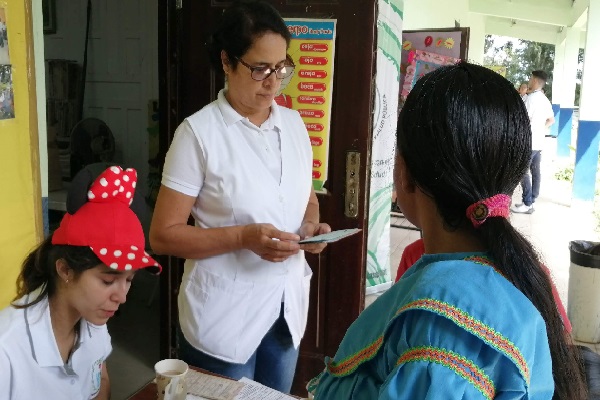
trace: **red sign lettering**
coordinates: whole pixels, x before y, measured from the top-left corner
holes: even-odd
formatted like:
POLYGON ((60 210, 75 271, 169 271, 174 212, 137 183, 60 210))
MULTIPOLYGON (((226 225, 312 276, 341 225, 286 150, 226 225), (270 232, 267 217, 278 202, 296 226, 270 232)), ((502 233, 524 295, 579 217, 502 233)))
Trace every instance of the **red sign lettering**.
POLYGON ((302 56, 299 60, 300 64, 307 65, 325 65, 328 63, 328 59, 325 57, 321 57, 302 56))
POLYGON ((317 118, 322 118, 324 115, 324 111, 320 110, 308 109, 300 109, 298 110, 297 110, 302 117, 317 118))
POLYGON ((317 159, 313 159, 313 166, 314 168, 318 168, 322 166, 322 162, 321 161, 317 159))
POLYGON ((318 171, 313 171, 312 175, 313 177, 313 179, 317 179, 321 177, 321 173, 318 171))
POLYGON ((324 130, 324 126, 322 124, 314 123, 309 123, 305 124, 308 131, 320 132, 324 130))
POLYGON ((299 71, 299 76, 302 78, 311 78, 322 79, 327 77, 327 72, 322 70, 305 70, 303 69, 299 71))
POLYGON ((309 82, 299 82, 297 86, 299 90, 304 91, 320 92, 324 92, 326 90, 326 86, 325 83, 309 82))
POLYGON ((325 52, 329 49, 327 44, 315 43, 301 43, 300 46, 300 50, 303 51, 321 52, 325 52))
POLYGON ((304 104, 308 104, 321 105, 325 103, 325 98, 321 96, 313 96, 299 95, 297 99, 299 103, 304 104))
POLYGON ((323 139, 318 137, 310 136, 311 145, 314 146, 321 146, 323 143, 323 139))

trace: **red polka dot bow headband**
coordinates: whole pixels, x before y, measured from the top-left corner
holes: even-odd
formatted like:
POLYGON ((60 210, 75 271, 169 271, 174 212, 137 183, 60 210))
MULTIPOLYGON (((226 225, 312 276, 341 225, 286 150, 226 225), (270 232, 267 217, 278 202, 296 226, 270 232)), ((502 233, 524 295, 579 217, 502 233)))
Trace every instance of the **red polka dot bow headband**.
POLYGON ((103 171, 94 181, 87 192, 87 202, 73 212, 65 214, 58 229, 53 234, 52 243, 56 245, 89 246, 102 263, 115 270, 134 270, 147 267, 154 267, 160 272, 162 268, 145 250, 145 240, 143 230, 139 219, 130 208, 134 195, 137 179, 137 172, 131 168, 124 170, 118 166, 112 166, 103 171))

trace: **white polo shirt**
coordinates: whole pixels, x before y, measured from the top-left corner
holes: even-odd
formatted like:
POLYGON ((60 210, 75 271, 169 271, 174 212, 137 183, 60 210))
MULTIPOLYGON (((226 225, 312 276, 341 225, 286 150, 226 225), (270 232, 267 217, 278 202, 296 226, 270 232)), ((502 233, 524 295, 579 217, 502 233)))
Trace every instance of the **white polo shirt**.
MULTIPOLYGON (((110 339, 106 326, 96 326, 82 319, 80 323, 80 332, 78 341, 70 358, 66 364, 62 361, 52 329, 47 297, 39 303, 24 309, 8 307, 0 311, 0 400, 50 399, 54 400, 91 399, 97 396, 100 389, 102 365, 112 350, 110 339)), ((30 298, 35 298, 36 292, 30 298)), ((25 301, 23 297, 19 302, 25 301)))
POLYGON ((527 95, 525 99, 525 105, 529 116, 532 133, 532 150, 542 150, 544 146, 544 139, 549 129, 545 126, 547 119, 554 117, 554 112, 551 104, 547 97, 539 90, 538 90, 527 95))
MULTIPOLYGON (((263 223, 270 223, 280 230, 298 233, 306 210, 312 186, 312 148, 304 123, 296 111, 280 107, 273 101, 269 120, 261 127, 256 127, 232 108, 221 91, 215 101, 184 120, 177 130, 165 161, 162 184, 184 194, 197 197, 191 212, 197 227, 208 228, 263 223)), ((310 281, 312 274, 302 251, 280 263, 265 261, 250 250, 240 250, 203 259, 187 260, 178 299, 180 326, 188 342, 201 351, 228 362, 245 363, 257 348, 261 340, 278 317, 283 299, 285 306, 284 315, 295 345, 299 345, 306 326, 310 281)))

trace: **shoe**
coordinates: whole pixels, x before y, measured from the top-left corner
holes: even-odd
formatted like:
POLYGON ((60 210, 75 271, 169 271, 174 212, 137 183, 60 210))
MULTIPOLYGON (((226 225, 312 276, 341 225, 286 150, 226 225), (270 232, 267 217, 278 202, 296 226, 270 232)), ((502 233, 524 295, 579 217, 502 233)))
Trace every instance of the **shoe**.
POLYGON ((514 204, 513 207, 517 208, 522 206, 523 205, 525 204, 523 203, 516 203, 518 204, 514 204))
POLYGON ((534 209, 532 205, 530 206, 528 206, 524 204, 519 204, 521 205, 516 205, 512 207, 511 206, 511 211, 515 213, 528 214, 532 214, 534 211, 534 209))

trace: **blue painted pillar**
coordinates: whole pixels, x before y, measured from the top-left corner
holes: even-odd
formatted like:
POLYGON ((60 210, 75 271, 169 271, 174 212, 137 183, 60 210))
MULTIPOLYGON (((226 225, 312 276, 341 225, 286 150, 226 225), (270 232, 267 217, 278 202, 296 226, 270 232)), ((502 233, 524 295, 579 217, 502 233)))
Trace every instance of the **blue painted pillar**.
POLYGON ((566 108, 561 107, 559 111, 559 119, 555 123, 557 126, 557 155, 560 157, 570 157, 570 147, 572 139, 572 129, 573 119, 572 121, 574 107, 566 108))
POLYGON ((551 126, 550 131, 550 135, 556 138, 558 135, 559 131, 558 124, 559 126, 560 116, 560 104, 557 104, 553 102, 552 104, 553 114, 554 112, 555 123, 551 126))
POLYGON ((577 134, 576 147, 575 167, 573 183, 573 200, 590 204, 590 209, 594 199, 596 174, 598 167, 598 155, 600 140, 600 100, 600 76, 598 72, 600 68, 600 52, 592 51, 600 39, 600 0, 590 0, 588 11, 588 17, 586 37, 586 49, 591 51, 585 51, 580 102, 580 108, 579 125, 577 134))
POLYGON ((570 147, 572 140, 572 121, 575 99, 577 70, 578 64, 578 55, 581 37, 581 29, 577 28, 567 27, 564 43, 563 76, 560 85, 561 94, 559 115, 557 130, 557 155, 560 157, 570 157, 570 147))
POLYGON ((562 87, 561 86, 563 80, 565 47, 565 42, 564 38, 560 38, 555 46, 555 53, 552 86, 552 97, 551 101, 555 119, 555 123, 550 128, 550 133, 553 137, 557 137, 559 132, 558 123, 560 116, 560 105, 562 92, 561 91, 562 87))

